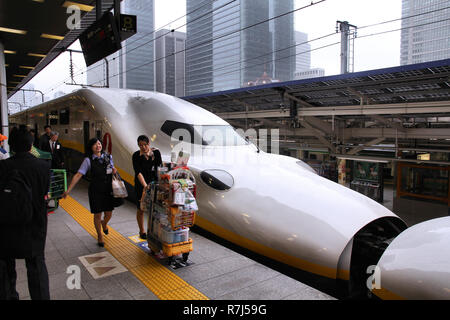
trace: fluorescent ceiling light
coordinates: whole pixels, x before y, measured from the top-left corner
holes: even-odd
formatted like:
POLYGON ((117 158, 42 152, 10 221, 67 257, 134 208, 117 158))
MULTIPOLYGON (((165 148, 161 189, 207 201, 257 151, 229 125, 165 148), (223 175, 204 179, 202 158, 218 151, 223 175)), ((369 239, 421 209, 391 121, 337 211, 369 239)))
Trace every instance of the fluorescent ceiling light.
POLYGON ((28 76, 26 75, 21 75, 15 74, 12 76, 17 77, 19 77, 24 78, 28 76))
POLYGON ((28 56, 39 57, 43 58, 47 56, 46 55, 33 53, 28 53, 28 56))
POLYGON ((43 0, 32 0, 32 1, 40 3, 43 3, 45 1, 43 0))
POLYGON ((64 38, 65 37, 56 35, 48 34, 43 34, 45 33, 41 34, 41 37, 44 38, 56 40, 63 40, 64 38))
POLYGON ((10 64, 5 64, 5 67, 8 67, 9 65, 10 64))
POLYGON ((33 70, 34 68, 35 67, 27 66, 19 66, 19 68, 26 69, 28 69, 33 70))
POLYGON ((0 27, 0 32, 5 32, 19 34, 25 35, 28 32, 24 30, 23 30, 8 28, 4 27, 0 27))
POLYGON ((78 6, 81 11, 85 11, 87 12, 91 11, 95 8, 94 6, 82 4, 70 1, 65 1, 62 6, 67 8, 68 7, 73 5, 78 6))
POLYGON ((8 50, 7 50, 2 51, 6 54, 16 54, 16 51, 8 50))
POLYGON ((9 81, 9 83, 15 84, 19 84, 22 82, 13 81, 9 81))

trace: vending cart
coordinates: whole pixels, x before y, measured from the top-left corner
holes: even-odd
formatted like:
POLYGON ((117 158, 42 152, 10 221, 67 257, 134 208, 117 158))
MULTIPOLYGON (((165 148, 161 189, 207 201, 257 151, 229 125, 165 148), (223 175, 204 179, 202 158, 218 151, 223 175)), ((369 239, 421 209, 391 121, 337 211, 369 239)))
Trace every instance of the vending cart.
POLYGON ((180 166, 168 171, 161 170, 160 178, 158 183, 152 183, 151 187, 145 196, 141 204, 149 213, 147 239, 150 250, 152 254, 162 253, 168 257, 168 265, 173 262, 175 256, 182 255, 183 262, 187 262, 189 254, 193 249, 193 241, 189 236, 190 227, 194 226, 196 214, 198 210, 196 199, 196 185, 195 178, 187 166, 180 166))

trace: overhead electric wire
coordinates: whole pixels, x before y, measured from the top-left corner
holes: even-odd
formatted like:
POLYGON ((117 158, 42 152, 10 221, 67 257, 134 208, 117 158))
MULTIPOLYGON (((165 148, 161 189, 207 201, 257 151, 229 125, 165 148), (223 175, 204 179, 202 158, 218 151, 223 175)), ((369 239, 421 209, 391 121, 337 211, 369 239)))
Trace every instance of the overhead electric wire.
MULTIPOLYGON (((175 52, 147 63, 111 76, 112 77, 131 71, 141 66, 146 65, 150 63, 155 63, 161 60, 175 55, 185 51, 197 48, 197 46, 195 47, 187 48, 183 50, 175 52)), ((443 10, 442 8, 435 10, 419 14, 394 20, 384 21, 376 24, 364 26, 358 29, 371 27, 382 24, 384 24, 398 20, 406 19, 417 16, 431 13, 443 10)), ((225 35, 212 39, 208 42, 197 45, 200 46, 209 44, 209 42, 213 42, 218 39, 225 37, 237 32, 235 31, 225 35)), ((281 49, 262 55, 263 56, 269 55, 279 51, 287 50, 298 45, 305 44, 303 43, 281 49)), ((385 31, 383 33, 394 32, 403 29, 415 27, 416 26, 405 27, 400 29, 385 31)), ((335 34, 335 33, 327 35, 309 41, 305 43, 311 42, 335 34)), ((374 35, 381 34, 381 33, 375 33, 377 34, 359 36, 359 38, 362 38, 374 35)), ((222 67, 218 69, 221 69, 225 68, 230 66, 228 64, 226 67, 222 67)), ((94 84, 104 81, 105 80, 94 82, 94 84)), ((264 21, 257 24, 266 23, 268 21, 264 21)), ((253 60, 258 58, 259 57, 255 58, 247 59, 248 60, 253 60)), ((292 13, 293 12, 287 13, 281 16, 292 13)), ((306 7, 302 7, 295 10, 301 9, 306 7)), ((277 17, 272 18, 268 20, 272 20, 277 17)), ((249 28, 254 26, 252 24, 249 28)), ((187 77, 184 76, 183 80, 187 77)), ((312 6, 315 3, 311 3, 312 6)), ((239 31, 243 31, 241 28, 239 31)), ((195 80, 201 80, 200 78, 195 80)), ((237 62, 242 63, 243 61, 237 62)), ((222 74, 216 75, 221 76, 222 74)), ((237 72, 236 70, 232 72, 237 72)), ((176 85, 180 83, 175 83, 176 85)), ((178 79, 175 81, 179 81, 178 79)), ((423 25, 418 25, 421 26, 423 25)), ((287 58, 282 58, 285 59, 287 58)), ((236 64, 238 63, 233 63, 236 64)))
MULTIPOLYGON (((219 74, 214 74, 214 77, 219 77, 238 72, 243 70, 275 61, 283 60, 295 56, 309 52, 329 47, 337 44, 341 42, 337 42, 331 44, 292 55, 291 55, 277 59, 272 59, 259 64, 253 65, 219 74)), ((372 34, 366 35, 361 36, 356 39, 363 38, 378 35, 384 33, 399 31, 405 29, 413 28, 436 23, 449 20, 450 18, 441 20, 430 22, 423 24, 405 27, 398 29, 390 30, 372 34)), ((294 47, 307 43, 328 37, 332 35, 336 35, 336 33, 332 33, 334 34, 329 34, 301 43, 264 54, 255 58, 251 58, 244 61, 248 61, 258 59, 258 58, 272 54, 276 52, 287 50, 294 47)), ((175 86, 182 82, 186 79, 186 75, 183 77, 175 80, 175 86)), ((228 66, 219 68, 222 69, 234 65, 242 63, 243 61, 240 61, 239 62, 227 65, 228 66)), ((209 80, 209 78, 196 78, 195 81, 204 80, 209 80)), ((171 57, 169 55, 165 57, 171 57)), ((228 78, 227 81, 231 81, 228 78)))
POLYGON ((236 33, 241 32, 254 27, 271 21, 293 13, 307 8, 325 1, 327 0, 320 0, 315 3, 312 0, 311 4, 298 8, 276 16, 266 19, 250 25, 223 35, 217 36, 211 40, 207 40, 195 46, 183 49, 166 56, 147 62, 115 74, 110 77, 111 78, 115 77, 124 73, 129 72, 147 65, 153 63, 155 63, 170 56, 178 54, 196 48, 209 42, 214 42, 214 41, 236 33))
POLYGON ((371 27, 375 26, 389 23, 397 21, 404 20, 411 18, 428 14, 444 10, 449 9, 450 9, 450 7, 444 7, 446 8, 442 8, 426 12, 413 15, 399 18, 391 20, 385 21, 378 23, 373 24, 360 27, 358 27, 358 29, 362 29, 364 28, 371 27))
MULTIPOLYGON (((204 4, 211 4, 211 0, 207 0, 202 2, 199 6, 182 16, 168 23, 162 27, 154 31, 145 34, 141 37, 136 39, 126 45, 128 46, 150 35, 152 35, 161 30, 164 30, 165 27, 169 26, 173 23, 201 9, 207 5, 204 4)), ((196 21, 213 12, 220 9, 229 4, 237 0, 232 0, 227 3, 195 18, 192 22, 196 21)), ((98 65, 82 71, 74 75, 74 77, 81 75, 101 66, 104 66, 101 64, 98 65)), ((44 93, 46 94, 54 90, 63 84, 72 77, 67 77, 64 81, 60 82, 54 87, 52 86, 50 90, 44 93)), ((158 39, 172 32, 171 31, 161 36, 156 39, 154 38, 147 42, 141 45, 149 43, 158 39)), ((112 60, 119 58, 128 52, 123 52, 112 60)), ((187 23, 174 29, 172 30, 176 30, 183 27, 187 25, 187 23)), ((128 53, 138 48, 136 47, 129 50, 128 53)), ((219 1, 217 0, 212 0, 212 2, 219 1)))
MULTIPOLYGON (((124 50, 122 49, 117 57, 114 57, 113 60, 118 59, 123 56, 123 55, 128 54, 135 50, 136 50, 161 38, 165 37, 170 34, 172 34, 172 30, 167 31, 168 32, 159 36, 155 38, 153 38, 132 48, 124 50)), ((193 19, 190 23, 194 22, 201 19, 206 16, 213 13, 214 11, 219 10, 232 3, 238 0, 232 0, 216 8, 193 19)), ((86 71, 81 72, 81 74, 86 73, 96 68, 102 67, 104 65, 102 64, 98 64, 98 65, 87 68, 86 71)), ((174 31, 181 28, 186 26, 188 24, 186 23, 174 29, 173 28, 174 31)), ((164 30, 165 29, 161 28, 151 33, 152 34, 156 33, 156 32, 164 30)), ((144 38, 145 37, 141 37, 140 39, 134 41, 133 43, 138 41, 139 40, 144 38)), ((130 44, 126 43, 126 47, 130 46, 128 45, 130 44)), ((178 18, 177 20, 181 19, 182 18, 178 18)), ((213 1, 217 1, 219 0, 215 0, 213 1)))
POLYGON ((418 25, 404 27, 392 30, 383 31, 371 34, 359 36, 355 39, 365 38, 366 37, 378 35, 387 33, 399 31, 407 29, 420 27, 432 24, 441 22, 448 21, 450 20, 450 18, 446 18, 448 19, 444 19, 436 21, 426 23, 418 25))
MULTIPOLYGON (((450 7, 443 8, 434 10, 410 16, 392 20, 385 21, 374 24, 364 26, 358 28, 360 29, 372 27, 379 25, 397 21, 411 18, 432 13, 444 10, 450 8, 450 7)), ((362 38, 366 37, 373 36, 385 33, 393 32, 405 29, 417 27, 440 22, 448 20, 449 19, 445 19, 437 21, 427 23, 419 25, 410 26, 393 30, 384 31, 382 32, 365 35, 360 36, 357 38, 362 38)), ((177 54, 181 52, 189 50, 196 47, 191 47, 193 48, 188 48, 179 52, 176 52, 166 56, 158 59, 136 67, 132 69, 121 72, 109 77, 111 78, 135 69, 142 66, 150 63, 154 63, 160 60, 177 54)), ((45 93, 51 92, 61 85, 58 86, 45 93)), ((290 47, 282 49, 276 51, 288 50, 290 47)), ((142 37, 132 42, 133 43, 143 38, 142 37)), ((105 81, 104 78, 103 80, 95 82, 96 83, 105 81)), ((217 39, 211 39, 210 42, 213 42, 217 39)), ((248 60, 257 59, 257 58, 246 59, 248 60)), ((218 68, 221 69, 228 67, 229 66, 218 68)), ((221 38, 222 38, 228 35, 222 35, 221 38)), ((325 47, 331 46, 335 44, 324 46, 325 47)), ((311 50, 312 51, 319 49, 320 48, 318 48, 311 50)), ((314 39, 309 41, 314 41, 318 39, 314 39)), ((268 53, 262 56, 272 54, 268 53)), ((282 59, 286 59, 289 57, 281 58, 282 59)), ((310 5, 314 5, 313 1, 310 5)), ((293 13, 290 12, 283 15, 293 13)), ((181 19, 181 17, 173 21, 181 19)), ((194 10, 189 13, 191 13, 196 10, 194 10)), ((272 20, 276 18, 275 16, 272 20)), ((237 72, 236 70, 232 72, 237 72)), ((264 21, 263 23, 268 21, 264 21)), ((301 54, 306 52, 302 52, 301 54)), ((86 72, 90 70, 86 70, 86 72)), ((81 74, 77 74, 77 76, 81 74)), ((238 30, 241 31, 243 30, 238 30)), ((322 36, 325 37, 327 36, 322 36)), ((270 60, 273 61, 275 60, 270 60)))

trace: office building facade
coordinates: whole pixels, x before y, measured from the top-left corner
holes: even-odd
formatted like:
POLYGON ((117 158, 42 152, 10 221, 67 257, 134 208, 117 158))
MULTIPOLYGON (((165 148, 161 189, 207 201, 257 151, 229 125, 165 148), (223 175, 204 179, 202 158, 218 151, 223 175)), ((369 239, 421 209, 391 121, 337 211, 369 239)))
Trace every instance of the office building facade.
POLYGON ((266 73, 270 78, 282 81, 292 80, 295 69, 295 47, 293 14, 288 14, 276 19, 269 19, 293 10, 293 0, 239 0, 232 2, 225 0, 218 0, 214 2, 206 3, 202 0, 187 0, 186 74, 186 96, 238 88, 255 81, 266 73))
POLYGON ((156 91, 179 97, 185 96, 185 92, 184 88, 185 84, 185 50, 186 33, 164 29, 156 32, 155 35, 155 71, 156 91))
POLYGON ((450 20, 447 18, 450 17, 449 0, 402 0, 402 13, 401 52, 400 59, 401 65, 412 64, 450 58, 450 20), (431 11, 435 12, 427 13, 431 11))
POLYGON ((308 42, 308 35, 305 33, 299 31, 295 31, 296 54, 295 60, 296 62, 295 72, 298 73, 307 70, 311 69, 311 46, 308 42))

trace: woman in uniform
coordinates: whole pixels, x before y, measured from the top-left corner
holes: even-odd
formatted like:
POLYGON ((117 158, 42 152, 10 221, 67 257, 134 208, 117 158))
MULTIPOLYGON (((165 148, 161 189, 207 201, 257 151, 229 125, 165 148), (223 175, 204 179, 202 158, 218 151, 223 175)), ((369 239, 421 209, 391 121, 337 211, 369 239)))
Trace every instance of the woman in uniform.
POLYGON ((94 225, 97 232, 98 240, 98 246, 103 247, 104 245, 102 231, 106 236, 108 232, 107 224, 111 218, 114 207, 114 198, 112 194, 112 177, 117 171, 114 167, 112 156, 102 151, 102 144, 97 138, 93 138, 88 143, 86 156, 78 171, 74 176, 67 190, 63 195, 63 199, 68 195, 82 177, 90 170, 91 174, 91 180, 88 191, 90 210, 94 215, 94 225), (104 212, 104 217, 102 221, 102 212, 104 212))
POLYGON ((157 169, 162 163, 161 154, 159 150, 154 148, 150 148, 150 141, 148 137, 144 135, 138 136, 137 143, 140 149, 134 153, 132 157, 132 161, 135 174, 135 188, 137 201, 137 220, 140 238, 147 239, 144 227, 144 214, 139 205, 145 191, 149 189, 152 181, 157 181, 157 169))

